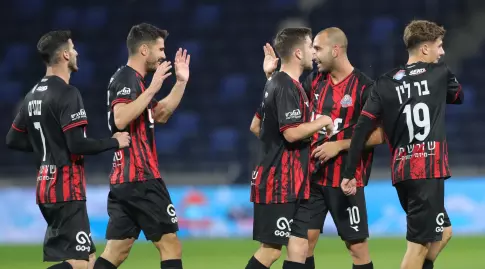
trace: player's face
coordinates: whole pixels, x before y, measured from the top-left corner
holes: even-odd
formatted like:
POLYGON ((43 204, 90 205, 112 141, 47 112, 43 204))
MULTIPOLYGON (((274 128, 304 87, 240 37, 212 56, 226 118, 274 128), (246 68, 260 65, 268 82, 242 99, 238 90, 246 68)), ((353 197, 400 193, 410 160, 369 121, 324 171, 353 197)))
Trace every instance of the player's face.
POLYGON ((313 63, 312 61, 313 59, 312 42, 310 38, 310 37, 307 36, 306 40, 302 49, 302 65, 305 71, 306 70, 311 70, 313 67, 313 63))
POLYGON ((320 34, 315 37, 313 44, 313 59, 317 65, 318 71, 323 72, 329 71, 333 68, 334 58, 332 51, 333 51, 333 47, 326 36, 326 34, 320 34))
POLYGON ((77 58, 78 54, 74 47, 74 45, 71 39, 69 39, 68 42, 68 52, 69 58, 68 63, 68 67, 71 72, 76 72, 78 71, 77 58))
POLYGON ((161 63, 166 57, 165 52, 164 39, 160 38, 159 37, 156 41, 149 45, 149 51, 148 56, 146 62, 146 68, 148 72, 154 72, 161 63))
POLYGON ((441 38, 438 38, 435 42, 429 43, 428 48, 428 61, 431 62, 437 63, 440 59, 445 53, 443 47, 443 42, 441 38))

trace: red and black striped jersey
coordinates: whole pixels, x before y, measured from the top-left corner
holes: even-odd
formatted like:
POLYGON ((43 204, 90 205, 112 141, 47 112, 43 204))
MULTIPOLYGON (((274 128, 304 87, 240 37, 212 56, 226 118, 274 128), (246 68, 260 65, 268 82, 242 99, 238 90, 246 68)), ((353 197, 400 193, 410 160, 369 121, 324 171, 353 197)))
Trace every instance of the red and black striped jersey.
POLYGON ((309 199, 309 153, 310 139, 291 143, 285 140, 283 133, 286 129, 294 127, 310 120, 310 111, 308 99, 300 83, 294 80, 287 74, 283 72, 276 72, 268 81, 265 86, 261 104, 256 115, 261 119, 260 139, 262 143, 259 159, 252 175, 251 188, 251 202, 265 204, 294 202, 299 199, 309 199))
POLYGON ((67 84, 63 79, 56 76, 49 76, 43 78, 26 96, 12 125, 13 129, 19 132, 27 132, 29 140, 34 151, 36 164, 38 168, 36 194, 36 200, 38 204, 85 200, 86 196, 85 187, 84 156, 71 154, 68 148, 64 132, 72 128, 86 126, 88 122, 81 95, 76 87, 67 84))
MULTIPOLYGON (((310 94, 312 113, 312 120, 314 120, 322 115, 327 115, 331 117, 334 123, 334 132, 329 139, 324 129, 313 135, 311 150, 326 142, 338 141, 347 139, 351 139, 353 132, 361 111, 367 99, 369 92, 368 87, 372 84, 372 80, 359 70, 355 69, 347 77, 337 84, 334 84, 329 73, 313 73, 308 76, 304 84, 310 94)), ((331 159, 322 165, 319 160, 311 160, 312 181, 320 185, 335 187, 340 187, 341 178, 342 172, 346 165, 347 151, 341 151, 335 158, 331 159)), ((373 156, 373 149, 366 149, 361 160, 356 172, 357 186, 360 187, 367 185, 371 171, 373 156)))
POLYGON ((129 103, 137 98, 146 88, 144 82, 143 76, 128 66, 123 66, 112 76, 108 88, 108 120, 110 129, 113 133, 127 131, 133 140, 129 147, 118 150, 114 154, 112 170, 110 174, 110 183, 113 184, 142 181, 161 178, 158 166, 158 158, 156 149, 154 127, 154 121, 152 117, 152 109, 157 103, 153 102, 144 111, 140 116, 129 124, 125 130, 118 130, 114 123, 113 108, 117 103, 129 103))
MULTIPOLYGON (((371 120, 380 119, 391 151, 392 160, 392 172, 393 184, 406 180, 412 180, 436 178, 449 178, 451 174, 448 163, 448 154, 445 127, 445 114, 446 104, 462 104, 464 97, 460 85, 454 75, 444 63, 426 63, 420 62, 413 64, 399 67, 380 77, 373 86, 368 100, 365 105, 356 130, 359 129, 360 135, 364 135, 372 122, 371 120)), ((353 163, 357 159, 363 142, 352 145, 349 159, 353 163)), ((349 167, 346 176, 352 176, 353 167, 349 167)))

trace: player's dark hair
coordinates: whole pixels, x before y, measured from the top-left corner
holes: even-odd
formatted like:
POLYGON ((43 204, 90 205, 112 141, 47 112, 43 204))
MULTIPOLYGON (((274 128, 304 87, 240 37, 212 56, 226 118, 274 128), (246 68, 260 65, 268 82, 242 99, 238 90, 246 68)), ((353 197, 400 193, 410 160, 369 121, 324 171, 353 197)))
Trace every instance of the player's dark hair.
POLYGON ((45 34, 41 37, 37 44, 37 49, 41 57, 45 64, 49 66, 58 62, 59 57, 58 59, 57 55, 60 49, 65 48, 68 44, 68 40, 71 39, 71 32, 66 30, 61 30, 57 31, 52 31, 45 34))
POLYGON ((274 47, 277 54, 284 60, 288 59, 292 54, 295 47, 305 42, 306 38, 308 37, 312 38, 312 31, 310 28, 302 27, 297 28, 286 28, 281 30, 276 36, 274 40, 274 47))
POLYGON ((157 27, 147 23, 142 23, 132 27, 128 35, 127 40, 127 47, 130 55, 136 54, 139 47, 144 43, 148 43, 155 42, 159 38, 165 39, 169 36, 168 31, 160 29, 157 27))
POLYGON ((438 25, 434 22, 423 20, 412 20, 406 27, 404 31, 403 39, 407 50, 411 50, 416 48, 424 42, 433 42, 440 38, 444 38, 446 31, 443 27, 438 25))

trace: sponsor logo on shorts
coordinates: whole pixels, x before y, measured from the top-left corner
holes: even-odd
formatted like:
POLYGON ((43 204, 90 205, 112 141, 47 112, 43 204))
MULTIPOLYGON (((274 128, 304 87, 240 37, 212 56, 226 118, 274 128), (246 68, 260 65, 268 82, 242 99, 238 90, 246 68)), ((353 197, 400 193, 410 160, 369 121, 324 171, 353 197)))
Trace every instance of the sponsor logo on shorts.
POLYGON ((76 234, 76 240, 78 244, 75 248, 77 250, 75 251, 80 251, 85 252, 85 251, 89 252, 91 248, 91 243, 90 238, 91 234, 88 236, 87 232, 81 231, 76 234))
POLYGON ((171 218, 171 222, 173 223, 177 223, 178 221, 176 214, 175 208, 174 208, 173 204, 169 204, 167 207, 167 213, 171 218))
POLYGON ((284 217, 280 217, 277 221, 276 223, 277 229, 274 233, 276 236, 285 237, 289 237, 290 235, 291 229, 290 225, 293 221, 292 219, 290 220, 284 217))
POLYGON ((444 231, 443 225, 444 223, 444 213, 439 213, 436 218, 436 222, 438 226, 435 229, 435 231, 439 233, 444 231))

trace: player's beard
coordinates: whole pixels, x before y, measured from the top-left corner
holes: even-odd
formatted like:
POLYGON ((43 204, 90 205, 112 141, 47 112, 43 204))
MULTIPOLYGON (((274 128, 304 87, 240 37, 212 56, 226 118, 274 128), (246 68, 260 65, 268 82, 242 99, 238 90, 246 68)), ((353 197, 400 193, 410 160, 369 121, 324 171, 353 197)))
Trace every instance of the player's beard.
POLYGON ((70 72, 76 72, 78 71, 77 60, 75 58, 71 58, 71 59, 68 63, 68 68, 70 72))

